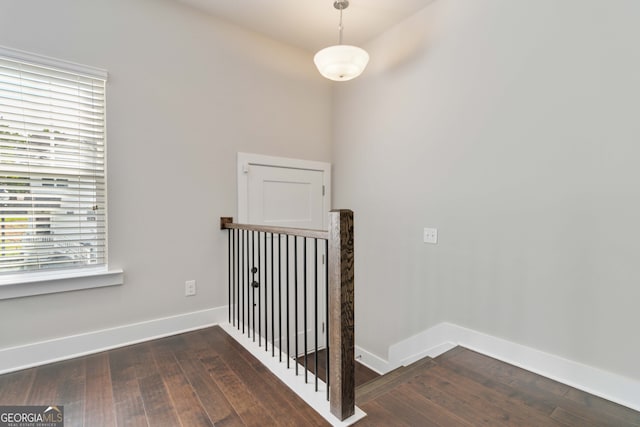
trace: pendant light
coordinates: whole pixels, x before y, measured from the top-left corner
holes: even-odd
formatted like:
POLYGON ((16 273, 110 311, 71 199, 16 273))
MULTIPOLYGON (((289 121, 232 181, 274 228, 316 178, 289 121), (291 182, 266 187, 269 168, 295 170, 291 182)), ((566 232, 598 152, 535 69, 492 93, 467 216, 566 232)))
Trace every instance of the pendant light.
POLYGON ((317 52, 314 57, 314 61, 320 73, 328 79, 336 81, 346 81, 358 77, 364 70, 369 60, 369 56, 367 52, 359 47, 342 44, 343 25, 342 24, 342 11, 349 6, 349 0, 335 0, 334 7, 340 11, 339 36, 339 44, 325 48, 317 52))

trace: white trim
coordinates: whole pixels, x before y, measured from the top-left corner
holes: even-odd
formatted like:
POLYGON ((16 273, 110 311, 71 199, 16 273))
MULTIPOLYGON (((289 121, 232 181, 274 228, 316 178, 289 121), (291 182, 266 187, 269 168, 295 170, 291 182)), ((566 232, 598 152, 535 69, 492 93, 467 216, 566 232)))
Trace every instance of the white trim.
POLYGON ((456 326, 448 323, 440 323, 440 324, 393 345, 389 349, 389 360, 391 365, 396 366, 405 366, 423 358, 428 356, 434 358, 458 345, 462 345, 456 338, 456 326))
POLYGON ((108 76, 107 70, 55 58, 3 46, 0 46, 0 56, 14 60, 41 66, 52 69, 84 75, 85 77, 96 78, 106 81, 108 76))
MULTIPOLYGON (((271 352, 265 352, 263 347, 261 347, 228 323, 221 323, 220 327, 246 349, 319 414, 333 426, 348 426, 365 417, 366 413, 356 406, 354 415, 342 421, 335 417, 330 411, 329 403, 326 399, 326 383, 318 379, 318 392, 315 391, 315 380, 305 384, 304 379, 304 375, 295 376, 295 361, 291 360, 289 369, 287 368, 286 355, 280 363, 278 358, 271 357, 271 352)), ((304 367, 301 367, 300 373, 304 372, 304 367)))
POLYGON ((246 168, 250 165, 270 166, 277 167, 318 171, 323 172, 323 184, 325 188, 325 196, 323 200, 323 209, 325 213, 323 217, 323 228, 326 229, 328 225, 328 216, 326 215, 331 209, 331 164, 324 162, 287 158, 248 153, 237 152, 237 166, 236 170, 237 174, 237 223, 248 223, 248 178, 245 172, 246 168))
POLYGON ((358 362, 377 373, 383 375, 395 369, 388 361, 372 353, 357 345, 355 347, 355 358, 358 362))
POLYGON ((0 300, 30 296, 87 289, 110 286, 122 285, 124 281, 124 274, 122 269, 109 270, 105 267, 97 268, 72 269, 68 270, 29 272, 0 276, 0 300))
POLYGON ((394 367, 409 364, 425 356, 436 357, 454 347, 459 345, 522 368, 635 410, 640 410, 640 382, 622 376, 525 346, 469 329, 445 322, 431 328, 393 345, 389 349, 388 367, 394 367))
MULTIPOLYGON (((303 344, 305 335, 304 330, 297 332, 295 339, 297 339, 299 344, 297 357, 303 356, 310 351, 314 351, 314 342, 307 342, 308 348, 306 353, 303 344)), ((321 350, 326 348, 324 344, 324 335, 322 332, 319 337, 318 349, 321 350), (319 340, 323 340, 322 342, 319 340)), ((281 337, 273 340, 274 345, 275 344, 276 348, 280 348, 281 337)), ((312 338, 314 331, 310 326, 307 330, 307 336, 312 338)), ((290 349, 292 353, 295 352, 295 345, 295 341, 291 340, 290 345, 290 349)), ((283 345, 283 348, 283 354, 287 351, 283 345)), ((248 331, 253 331, 253 328, 248 328, 248 331)))
POLYGON ((44 341, 8 348, 0 349, 0 374, 6 373, 37 366, 96 353, 111 349, 204 328, 215 325, 227 320, 228 312, 228 306, 193 312, 131 324, 44 341))

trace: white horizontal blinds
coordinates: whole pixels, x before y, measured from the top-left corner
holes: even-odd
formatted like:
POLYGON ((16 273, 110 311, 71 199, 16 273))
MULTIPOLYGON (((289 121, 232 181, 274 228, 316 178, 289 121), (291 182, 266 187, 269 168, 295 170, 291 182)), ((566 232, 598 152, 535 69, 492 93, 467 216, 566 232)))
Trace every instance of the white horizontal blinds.
POLYGON ((48 61, 46 66, 17 59, 13 56, 3 57, 0 49, 0 272, 9 272, 106 264, 105 171, 105 79, 52 67, 48 61))

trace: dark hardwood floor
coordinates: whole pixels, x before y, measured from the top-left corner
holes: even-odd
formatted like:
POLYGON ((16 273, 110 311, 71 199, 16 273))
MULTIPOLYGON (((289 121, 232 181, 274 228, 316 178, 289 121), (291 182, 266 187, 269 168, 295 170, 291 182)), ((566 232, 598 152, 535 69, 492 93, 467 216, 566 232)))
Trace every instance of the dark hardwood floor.
POLYGON ((267 425, 310 426, 329 425, 322 418, 219 327, 213 327, 202 330, 134 345, 89 356, 43 366, 0 376, 0 405, 44 405, 57 404, 64 405, 65 427, 78 426, 185 426, 263 426, 267 425))
MULTIPOLYGON (((65 426, 223 426, 267 426, 271 425, 302 426, 329 425, 218 326, 201 330, 0 376, 0 405, 32 404, 37 405, 62 404, 65 410, 65 426)), ((640 426, 640 413, 466 349, 458 347, 434 359, 427 358, 381 377, 359 364, 356 371, 357 403, 368 415, 357 426, 640 426)), ((322 376, 321 353, 318 365, 322 376)))
MULTIPOLYGON (((381 376, 380 375, 367 367, 356 361, 355 366, 355 385, 357 387, 381 376)), ((321 380, 326 381, 326 350, 324 349, 318 351, 318 376, 321 380)), ((316 371, 315 366, 315 353, 311 353, 307 355, 306 366, 310 372, 315 374, 316 371)), ((305 366, 305 357, 301 356, 297 360, 301 366, 305 366)))
POLYGON ((356 424, 359 426, 378 426, 383 425, 406 426, 574 426, 578 427, 601 426, 640 426, 640 413, 541 376, 461 347, 456 348, 434 359, 426 358, 408 367, 403 367, 374 381, 359 387, 356 392, 356 403, 369 416, 356 424))

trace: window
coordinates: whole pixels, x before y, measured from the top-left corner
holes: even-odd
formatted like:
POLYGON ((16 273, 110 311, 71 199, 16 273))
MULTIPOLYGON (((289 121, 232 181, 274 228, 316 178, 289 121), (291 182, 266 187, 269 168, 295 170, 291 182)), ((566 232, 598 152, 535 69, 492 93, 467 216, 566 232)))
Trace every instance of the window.
POLYGON ((100 70, 0 47, 0 274, 91 267, 106 266, 105 92, 106 72, 100 70))

